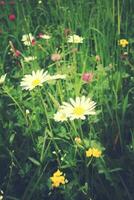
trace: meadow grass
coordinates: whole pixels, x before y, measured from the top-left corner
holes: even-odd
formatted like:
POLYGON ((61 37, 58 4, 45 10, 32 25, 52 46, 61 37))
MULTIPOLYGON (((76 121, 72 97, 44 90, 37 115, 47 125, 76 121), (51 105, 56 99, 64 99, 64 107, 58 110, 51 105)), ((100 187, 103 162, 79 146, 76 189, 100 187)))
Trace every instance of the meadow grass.
POLYGON ((109 200, 113 199, 121 200, 126 199, 131 200, 134 198, 133 185, 134 150, 133 123, 133 93, 134 89, 133 42, 133 12, 134 2, 131 0, 127 1, 121 0, 56 0, 40 1, 30 0, 20 1, 15 2, 9 1, 0 1, 0 18, 1 22, 0 33, 0 40, 1 44, 0 53, 0 109, 1 113, 0 118, 0 187, 1 191, 0 195, 0 199, 23 200, 45 199, 50 200, 58 199, 63 200, 109 200), (129 42, 124 46, 120 43, 122 38, 129 42), (27 41, 22 41, 23 35, 28 35, 27 41), (1 79, 3 74, 6 74, 5 80, 1 79), (69 43, 69 39, 73 36, 73 41, 69 43), (48 70, 48 75, 41 74, 48 70), (38 76, 31 71, 37 72, 38 69, 38 76), (29 89, 24 88, 25 83, 29 89), (74 35, 78 38, 75 42, 74 35), (67 106, 72 102, 72 106, 67 106))

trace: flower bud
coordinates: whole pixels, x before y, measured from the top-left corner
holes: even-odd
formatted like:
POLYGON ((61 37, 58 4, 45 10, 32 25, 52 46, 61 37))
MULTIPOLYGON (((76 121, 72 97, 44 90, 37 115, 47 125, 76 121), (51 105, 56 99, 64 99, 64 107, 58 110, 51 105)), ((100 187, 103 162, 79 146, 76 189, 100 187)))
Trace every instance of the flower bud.
POLYGON ((93 78, 94 74, 90 72, 91 73, 84 73, 82 76, 82 80, 86 82, 91 82, 93 78))
POLYGON ((75 137, 75 141, 77 144, 81 144, 81 142, 82 142, 80 137, 75 137))
POLYGON ((95 56, 96 62, 99 62, 101 59, 99 55, 97 55, 95 56))
POLYGON ((26 110, 26 115, 29 115, 30 113, 30 112, 27 108, 26 110))
POLYGON ((61 55, 57 53, 55 53, 51 55, 51 60, 55 62, 61 60, 61 55))
POLYGON ((17 17, 13 14, 10 14, 8 18, 9 18, 10 21, 14 21, 16 18, 17 17))
POLYGON ((4 1, 0 1, 0 5, 2 5, 2 6, 6 4, 6 2, 4 1))

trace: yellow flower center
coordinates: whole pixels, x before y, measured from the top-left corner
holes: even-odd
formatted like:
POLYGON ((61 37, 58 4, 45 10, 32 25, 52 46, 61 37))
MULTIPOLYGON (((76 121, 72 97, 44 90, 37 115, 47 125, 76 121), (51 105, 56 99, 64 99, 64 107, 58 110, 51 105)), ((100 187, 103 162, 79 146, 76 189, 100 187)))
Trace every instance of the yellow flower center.
POLYGON ((84 114, 85 110, 83 107, 79 106, 78 106, 74 108, 73 113, 78 116, 80 116, 84 114))
POLYGON ((40 84, 40 80, 39 79, 35 79, 34 81, 33 79, 32 86, 35 87, 40 84))
POLYGON ((65 120, 66 118, 66 116, 63 112, 60 117, 62 119, 60 120, 65 120))

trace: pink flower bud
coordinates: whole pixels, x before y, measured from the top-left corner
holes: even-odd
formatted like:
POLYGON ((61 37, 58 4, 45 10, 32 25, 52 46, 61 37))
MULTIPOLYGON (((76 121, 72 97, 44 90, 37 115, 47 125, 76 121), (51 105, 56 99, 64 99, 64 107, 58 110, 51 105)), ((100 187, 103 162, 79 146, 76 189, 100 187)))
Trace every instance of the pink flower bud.
POLYGON ((91 82, 94 76, 94 74, 90 72, 91 73, 84 73, 82 76, 82 80, 86 82, 91 82))
POLYGON ((6 2, 4 1, 0 1, 0 5, 2 5, 2 6, 6 4, 6 2))
POLYGON ((31 42, 31 43, 33 47, 36 43, 35 39, 34 38, 31 42))
POLYGON ((21 55, 21 52, 18 50, 15 51, 15 56, 18 57, 21 55))
POLYGON ((57 53, 55 53, 51 55, 51 60, 55 62, 61 60, 61 55, 57 53))
POLYGON ((17 17, 13 14, 10 14, 8 18, 9 18, 10 21, 14 21, 16 18, 17 17))

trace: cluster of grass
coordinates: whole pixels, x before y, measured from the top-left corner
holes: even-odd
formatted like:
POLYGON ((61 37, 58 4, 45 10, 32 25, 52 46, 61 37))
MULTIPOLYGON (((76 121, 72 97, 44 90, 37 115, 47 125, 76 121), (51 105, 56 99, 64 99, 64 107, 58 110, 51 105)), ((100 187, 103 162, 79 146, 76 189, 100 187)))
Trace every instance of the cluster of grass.
POLYGON ((0 101, 0 199, 11 200, 53 200, 57 199, 64 200, 134 200, 134 194, 133 188, 134 178, 134 131, 133 127, 134 121, 133 109, 134 79, 134 69, 133 22, 134 18, 133 11, 134 4, 133 0, 126 1, 122 0, 46 0, 42 1, 32 0, 23 0, 12 1, 0 1, 0 101), (63 120, 56 121, 54 116, 63 102, 70 102, 69 98, 75 99, 83 96, 96 102, 95 115, 86 115, 85 119, 63 120), (22 84, 22 79, 33 71, 41 70, 47 71, 51 76, 58 75, 66 75, 66 78, 57 80, 47 81, 41 85, 29 90, 23 90, 22 84), (32 45, 26 47, 22 39, 23 35, 32 33, 34 40, 32 45), (74 43, 76 42, 69 43, 68 38, 75 34, 83 38, 82 42, 74 43), (122 38, 129 42, 126 46, 122 46, 119 42, 122 38), (6 74, 5 80, 1 82, 3 74, 6 74), (60 181, 60 185, 56 186, 56 181, 60 181), (45 33, 46 39, 42 37, 45 33), (60 175, 57 177, 55 172, 60 175), (26 59, 30 57, 31 61, 26 59))

